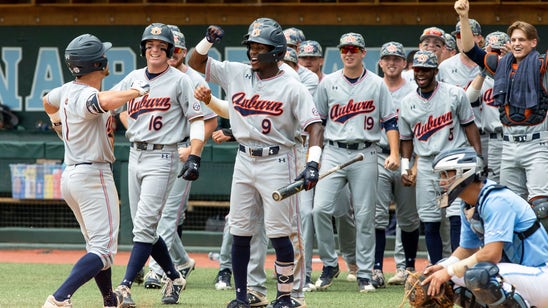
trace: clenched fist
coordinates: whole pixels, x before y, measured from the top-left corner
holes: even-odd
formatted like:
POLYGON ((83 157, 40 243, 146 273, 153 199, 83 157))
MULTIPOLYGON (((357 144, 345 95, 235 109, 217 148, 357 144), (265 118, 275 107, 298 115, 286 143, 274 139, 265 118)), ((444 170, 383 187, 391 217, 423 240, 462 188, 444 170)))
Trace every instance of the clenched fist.
POLYGON ((213 43, 219 43, 223 37, 224 35, 224 30, 219 26, 214 25, 210 25, 207 30, 206 33, 206 38, 208 42, 213 43))

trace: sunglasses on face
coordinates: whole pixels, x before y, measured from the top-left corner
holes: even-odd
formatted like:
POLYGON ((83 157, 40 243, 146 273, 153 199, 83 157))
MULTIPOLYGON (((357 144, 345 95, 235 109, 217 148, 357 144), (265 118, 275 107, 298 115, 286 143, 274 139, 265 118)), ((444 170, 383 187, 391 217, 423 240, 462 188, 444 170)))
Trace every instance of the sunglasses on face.
POLYGON ((175 48, 174 49, 174 53, 176 54, 180 54, 182 53, 184 49, 182 48, 177 47, 175 48))
POLYGON ((347 54, 348 52, 352 53, 352 54, 361 52, 362 50, 360 47, 356 46, 344 46, 340 48, 341 55, 342 54, 347 54))

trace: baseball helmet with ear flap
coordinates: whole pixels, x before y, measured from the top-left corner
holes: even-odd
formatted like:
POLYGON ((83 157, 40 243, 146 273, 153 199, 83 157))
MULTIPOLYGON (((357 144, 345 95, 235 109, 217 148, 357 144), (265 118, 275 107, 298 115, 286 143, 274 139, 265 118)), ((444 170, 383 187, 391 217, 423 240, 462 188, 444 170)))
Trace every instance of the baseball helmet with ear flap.
POLYGON ((173 54, 174 48, 174 41, 173 34, 171 30, 167 25, 160 23, 153 23, 146 27, 143 33, 140 45, 141 49, 141 54, 144 58, 146 51, 146 41, 151 40, 159 40, 164 42, 168 44, 168 48, 166 51, 167 57, 170 59, 173 54))
POLYGON ((276 21, 268 18, 260 18, 252 23, 249 28, 247 33, 244 37, 243 44, 248 46, 248 59, 249 57, 249 44, 252 42, 271 46, 274 48, 267 53, 258 54, 258 60, 261 62, 276 62, 283 59, 286 52, 287 46, 286 39, 280 26, 276 21))
POLYGON ((83 34, 73 39, 68 45, 65 50, 65 62, 72 75, 76 77, 84 75, 94 71, 102 71, 107 67, 108 61, 105 55, 106 51, 112 47, 111 42, 102 42, 96 37, 90 34, 83 34))

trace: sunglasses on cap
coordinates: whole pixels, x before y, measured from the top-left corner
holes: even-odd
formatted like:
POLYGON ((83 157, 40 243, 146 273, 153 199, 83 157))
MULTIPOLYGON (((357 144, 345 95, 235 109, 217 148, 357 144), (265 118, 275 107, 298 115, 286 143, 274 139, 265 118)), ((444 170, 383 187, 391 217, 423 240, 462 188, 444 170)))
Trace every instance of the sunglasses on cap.
POLYGON ((174 48, 174 53, 176 54, 180 54, 182 53, 184 49, 179 47, 175 47, 177 48, 174 48))
POLYGON ((429 29, 431 28, 424 30, 423 35, 422 33, 423 37, 425 35, 437 36, 442 37, 443 35, 443 34, 440 30, 434 29, 429 29))
POLYGON ((357 46, 350 45, 348 46, 344 46, 340 48, 341 55, 342 54, 347 54, 348 52, 352 53, 352 54, 361 52, 362 50, 361 48, 357 46))

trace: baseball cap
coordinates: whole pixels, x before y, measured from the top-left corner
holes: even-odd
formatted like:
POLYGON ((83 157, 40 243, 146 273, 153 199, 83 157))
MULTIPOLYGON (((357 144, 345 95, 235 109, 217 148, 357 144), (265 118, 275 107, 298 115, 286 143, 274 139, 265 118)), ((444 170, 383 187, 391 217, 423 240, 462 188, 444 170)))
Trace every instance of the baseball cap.
POLYGON ((365 42, 363 36, 360 34, 350 32, 352 33, 347 33, 342 35, 340 39, 340 42, 337 48, 340 48, 344 46, 356 46, 365 49, 365 42))
POLYGON ((299 29, 294 27, 293 27, 283 30, 283 32, 285 37, 288 45, 297 45, 301 42, 305 40, 306 40, 305 36, 302 30, 299 29))
POLYGON ((413 58, 413 63, 412 67, 437 68, 438 64, 437 58, 435 54, 433 52, 424 50, 425 51, 421 50, 416 52, 413 58))
POLYGON ((174 31, 181 32, 180 28, 176 25, 167 24, 169 25, 167 25, 170 29, 170 30, 174 31))
MULTIPOLYGON (((469 19, 469 22, 473 35, 481 35, 481 27, 479 23, 474 19, 469 19)), ((460 20, 456 25, 456 30, 451 33, 454 36, 459 33, 461 32, 461 25, 460 20)))
POLYGON ((445 35, 445 31, 437 27, 431 27, 424 29, 423 32, 420 37, 419 41, 421 42, 425 39, 429 37, 432 37, 440 39, 444 44, 446 43, 444 35, 445 35))
POLYGON ((172 31, 174 38, 174 47, 179 48, 186 48, 185 39, 184 34, 178 31, 172 30, 172 31))
POLYGON ((510 41, 510 40, 509 36, 505 33, 500 31, 496 31, 487 35, 485 39, 487 45, 491 46, 491 48, 496 49, 501 49, 504 45, 506 43, 510 41))
POLYGON ((300 43, 298 50, 299 48, 298 56, 301 57, 309 56, 312 57, 322 57, 323 53, 321 45, 316 41, 311 40, 307 40, 300 43))
POLYGON ((451 51, 456 49, 456 41, 454 37, 450 34, 449 33, 445 33, 444 37, 446 42, 446 49, 450 50, 451 51))
POLYGON ((403 46, 401 43, 392 41, 386 43, 382 45, 380 54, 380 58, 384 57, 385 56, 391 56, 389 55, 395 56, 402 57, 400 58, 406 59, 406 57, 403 46))
POLYGON ((296 50, 290 47, 288 47, 284 56, 283 60, 295 63, 298 63, 297 53, 296 50))

